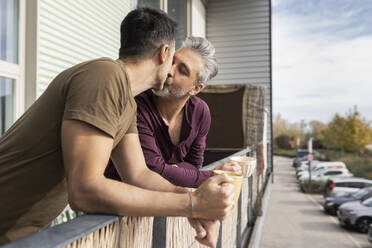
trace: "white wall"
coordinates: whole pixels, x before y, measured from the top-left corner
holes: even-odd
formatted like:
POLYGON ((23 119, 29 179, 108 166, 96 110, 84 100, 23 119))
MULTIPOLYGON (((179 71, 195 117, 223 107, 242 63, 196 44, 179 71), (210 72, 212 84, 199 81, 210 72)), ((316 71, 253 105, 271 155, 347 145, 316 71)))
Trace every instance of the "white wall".
POLYGON ((131 6, 131 0, 112 0, 108 1, 94 0, 76 0, 72 1, 58 0, 39 0, 39 24, 38 28, 39 34, 39 44, 37 70, 37 79, 36 96, 40 96, 45 89, 54 77, 63 70, 76 64, 84 61, 96 58, 103 57, 117 58, 120 45, 120 26, 121 22, 125 16, 130 10, 131 6))
POLYGON ((194 36, 206 37, 206 10, 204 5, 201 0, 192 0, 191 13, 192 18, 191 21, 191 35, 194 36))

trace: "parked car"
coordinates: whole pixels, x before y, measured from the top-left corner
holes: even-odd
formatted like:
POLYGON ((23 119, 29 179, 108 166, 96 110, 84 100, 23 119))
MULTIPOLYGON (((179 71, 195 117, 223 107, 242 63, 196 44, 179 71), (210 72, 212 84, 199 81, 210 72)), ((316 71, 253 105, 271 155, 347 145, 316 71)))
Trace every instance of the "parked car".
POLYGON ((369 198, 363 201, 354 201, 342 204, 337 212, 338 218, 342 226, 349 226, 355 228, 360 232, 367 233, 372 222, 372 198, 369 198))
POLYGON ((308 159, 305 157, 298 157, 300 158, 295 158, 293 161, 293 167, 296 168, 300 165, 302 161, 306 161, 308 159))
MULTIPOLYGON (((306 149, 298 149, 296 155, 295 159, 293 161, 293 167, 298 167, 302 161, 306 161, 307 160, 306 155, 310 154, 308 153, 310 152, 306 149)), ((318 159, 323 160, 327 157, 325 155, 318 152, 314 150, 312 152, 313 156, 314 154, 314 159, 318 159)))
MULTIPOLYGON (((311 167, 311 171, 313 174, 317 174, 321 172, 326 170, 337 169, 347 169, 346 165, 342 162, 339 161, 335 162, 321 162, 313 164, 312 162, 311 167)), ((301 170, 303 171, 298 170, 297 172, 296 170, 296 177, 298 178, 302 176, 302 175, 309 174, 309 171, 307 170, 301 170)))
POLYGON ((369 230, 369 228, 372 223, 372 198, 369 198, 363 201, 355 201, 342 204, 337 212, 337 215, 341 225, 344 226, 354 227, 359 231, 365 233, 369 230))
POLYGON ((324 207, 324 211, 329 214, 336 215, 339 207, 341 205, 344 203, 354 201, 362 201, 371 197, 372 197, 372 187, 368 187, 361 189, 354 193, 348 193, 350 194, 342 197, 327 197, 324 202, 323 207, 324 207))
POLYGON ((362 178, 354 177, 350 177, 352 178, 330 178, 327 182, 325 186, 324 198, 325 197, 338 197, 345 196, 351 193, 354 193, 363 188, 372 186, 372 180, 370 180, 362 178))
MULTIPOLYGON (((311 177, 312 180, 317 181, 321 181, 325 182, 330 178, 343 178, 352 177, 353 175, 351 172, 346 169, 331 169, 329 170, 324 170, 320 172, 312 174, 311 177)), ((301 175, 299 178, 300 181, 309 180, 310 177, 309 174, 303 174, 305 175, 301 175)))
MULTIPOLYGON (((296 174, 297 174, 302 171, 308 171, 309 167, 309 161, 305 160, 307 161, 302 161, 300 165, 297 167, 296 168, 296 174)), ((312 168, 318 164, 322 162, 319 162, 321 161, 316 160, 312 161, 311 166, 312 168)))
POLYGON ((372 244, 372 223, 369 228, 368 235, 368 239, 371 244, 372 244))
MULTIPOLYGON (((323 162, 312 165, 312 170, 311 168, 312 176, 323 172, 328 170, 339 169, 347 169, 346 165, 342 162, 323 162)), ((307 170, 302 170, 304 171, 300 171, 296 172, 296 177, 299 178, 303 176, 303 175, 307 175, 308 177, 309 171, 307 170)))

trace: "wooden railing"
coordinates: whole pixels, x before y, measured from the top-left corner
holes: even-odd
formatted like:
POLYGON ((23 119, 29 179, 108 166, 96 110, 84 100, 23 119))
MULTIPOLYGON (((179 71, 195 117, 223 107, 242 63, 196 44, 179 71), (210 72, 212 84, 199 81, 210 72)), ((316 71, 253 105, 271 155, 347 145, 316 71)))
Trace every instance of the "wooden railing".
MULTIPOLYGON (((66 247, 70 248, 85 247, 99 247, 158 248, 173 248, 204 247, 194 240, 195 232, 190 226, 186 218, 180 217, 122 217, 107 215, 96 215, 86 214, 78 217, 66 223, 54 226, 44 231, 16 241, 4 246, 4 248, 27 247, 31 248, 48 247, 66 247)), ((229 248, 232 247, 243 247, 247 244, 250 231, 253 224, 253 208, 256 197, 255 188, 259 179, 256 172, 251 177, 244 179, 238 205, 235 209, 221 224, 217 247, 229 248)), ((221 163, 229 160, 230 156, 202 168, 208 170, 212 169, 221 163)), ((231 156, 244 155, 250 152, 250 149, 245 149, 231 155, 231 156)))

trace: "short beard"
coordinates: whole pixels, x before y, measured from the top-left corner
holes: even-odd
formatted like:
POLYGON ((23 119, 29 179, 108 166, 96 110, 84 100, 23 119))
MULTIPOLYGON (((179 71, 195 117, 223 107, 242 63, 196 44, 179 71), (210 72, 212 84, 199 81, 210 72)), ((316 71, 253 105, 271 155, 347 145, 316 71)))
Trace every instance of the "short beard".
POLYGON ((163 88, 160 90, 156 90, 154 89, 152 90, 154 94, 155 95, 159 97, 174 99, 178 99, 183 98, 188 95, 188 93, 190 89, 185 89, 177 88, 171 83, 169 79, 167 79, 164 84, 163 88))

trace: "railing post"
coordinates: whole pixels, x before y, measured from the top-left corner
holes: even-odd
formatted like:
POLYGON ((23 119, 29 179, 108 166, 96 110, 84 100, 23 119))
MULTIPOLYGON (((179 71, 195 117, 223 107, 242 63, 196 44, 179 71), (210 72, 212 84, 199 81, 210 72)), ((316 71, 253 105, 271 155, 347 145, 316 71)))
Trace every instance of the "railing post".
POLYGON ((222 248, 222 234, 223 236, 222 227, 223 224, 221 220, 221 222, 219 232, 218 240, 216 248, 222 248))
POLYGON ((153 225, 152 242, 152 248, 166 248, 167 234, 167 218, 165 217, 154 217, 153 225))
POLYGON ((248 226, 252 226, 253 222, 253 218, 252 214, 253 210, 253 187, 252 189, 253 183, 253 175, 248 178, 249 189, 249 193, 248 200, 249 200, 248 207, 248 226))
POLYGON ((238 210, 237 217, 237 224, 236 241, 236 247, 239 248, 241 247, 242 235, 242 225, 241 221, 242 215, 241 211, 242 205, 242 192, 241 190, 240 195, 238 201, 238 207, 237 212, 238 210))

